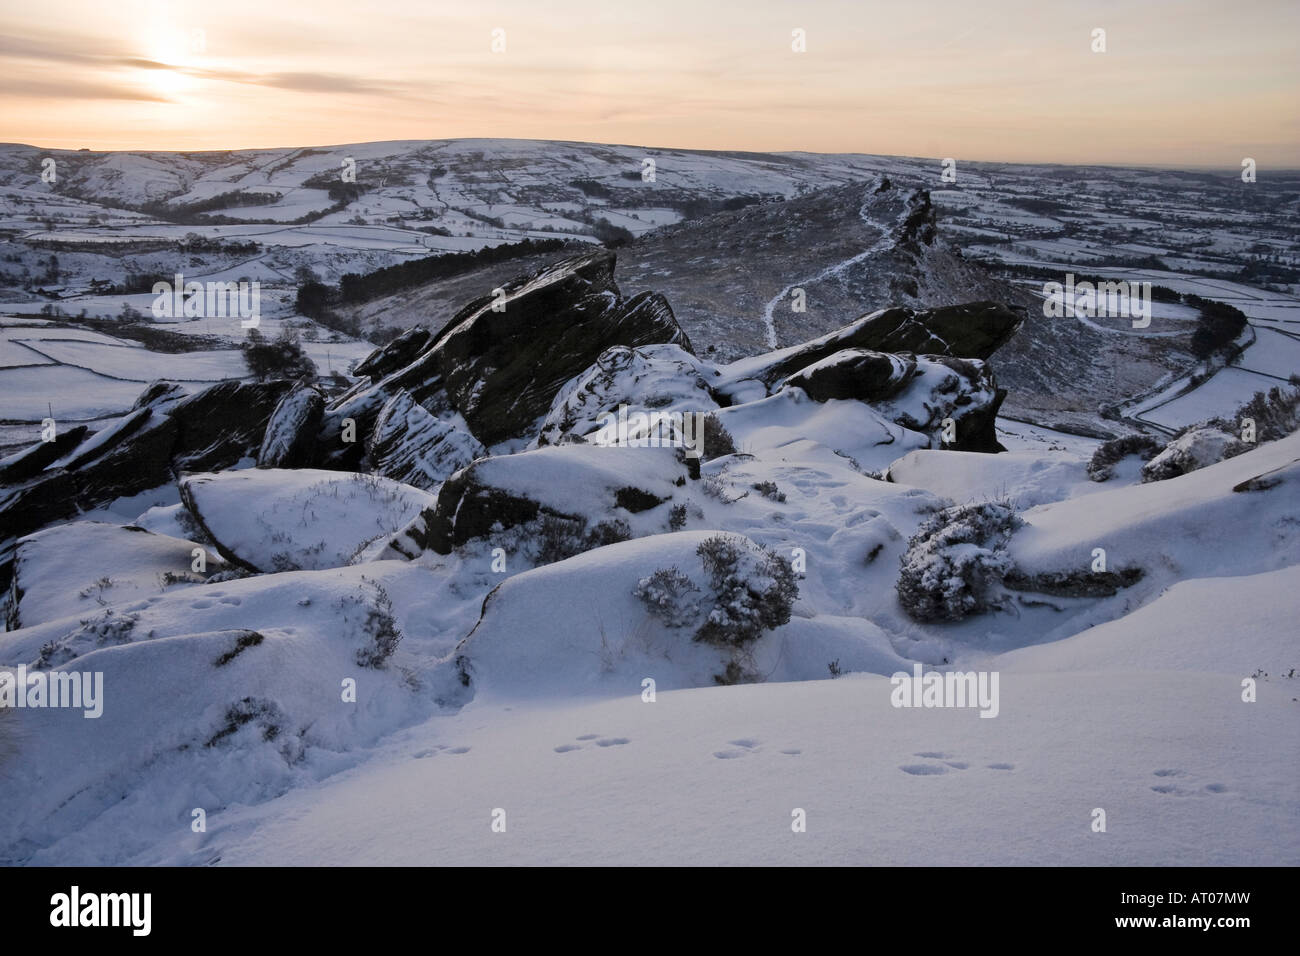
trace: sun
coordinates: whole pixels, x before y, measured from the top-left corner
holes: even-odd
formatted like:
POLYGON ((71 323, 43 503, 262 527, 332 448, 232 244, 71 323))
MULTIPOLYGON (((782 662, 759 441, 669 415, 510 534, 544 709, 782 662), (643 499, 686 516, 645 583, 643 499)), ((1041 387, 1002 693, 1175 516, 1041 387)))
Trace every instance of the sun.
POLYGON ((187 32, 178 28, 160 25, 153 28, 147 37, 145 45, 145 58, 157 66, 144 67, 145 80, 156 92, 170 98, 181 94, 193 88, 195 80, 186 70, 195 65, 196 56, 204 52, 205 38, 201 30, 187 32))

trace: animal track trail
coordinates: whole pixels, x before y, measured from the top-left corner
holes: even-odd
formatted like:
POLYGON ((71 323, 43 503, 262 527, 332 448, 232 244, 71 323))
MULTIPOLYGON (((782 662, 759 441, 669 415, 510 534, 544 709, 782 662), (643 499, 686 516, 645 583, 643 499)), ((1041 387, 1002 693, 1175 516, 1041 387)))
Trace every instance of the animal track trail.
MULTIPOLYGON (((728 741, 728 746, 733 749, 718 750, 713 753, 714 758, 725 760, 739 759, 750 755, 762 752, 762 740, 746 737, 728 741)), ((782 756, 797 756, 802 754, 802 748, 785 748, 777 752, 782 756)))
MULTIPOLYGON (((1184 796, 1195 796, 1211 794, 1220 794, 1230 792, 1230 788, 1222 783, 1214 782, 1197 787, 1194 781, 1188 781, 1192 786, 1181 786, 1176 783, 1169 782, 1151 786, 1150 790, 1163 795, 1184 796)), ((1191 777, 1187 772, 1177 769, 1159 769, 1152 772, 1154 776, 1167 780, 1175 780, 1191 777)))
MULTIPOLYGON (((905 773, 916 776, 933 776, 945 774, 954 770, 963 772, 971 767, 969 762, 959 759, 954 755, 939 751, 914 752, 913 756, 932 761, 939 762, 900 765, 899 769, 905 773)), ((985 769, 1001 771, 1014 771, 1014 764, 1003 762, 987 764, 985 769)))
MULTIPOLYGON (((596 747, 607 748, 627 745, 631 742, 630 738, 622 737, 602 737, 598 734, 585 734, 575 738, 575 740, 585 742, 594 741, 596 747)), ((582 743, 564 743, 554 747, 553 752, 560 754, 569 753, 580 750, 586 749, 582 743)))

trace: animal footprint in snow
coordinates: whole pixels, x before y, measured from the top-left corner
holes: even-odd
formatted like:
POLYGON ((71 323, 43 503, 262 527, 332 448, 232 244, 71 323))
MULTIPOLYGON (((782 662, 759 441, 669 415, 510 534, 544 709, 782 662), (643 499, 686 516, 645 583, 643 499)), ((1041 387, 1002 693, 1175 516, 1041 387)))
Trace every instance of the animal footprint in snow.
MULTIPOLYGON (((913 764, 901 766, 901 770, 906 773, 919 776, 936 775, 947 773, 951 770, 963 771, 969 769, 970 764, 963 760, 957 759, 953 754, 937 751, 916 752, 912 755, 929 760, 943 761, 940 763, 913 764)), ((990 769, 1001 770, 1013 770, 1015 765, 1007 763, 994 763, 986 766, 990 769)))
POLYGON ((606 738, 597 740, 596 745, 600 747, 608 747, 625 745, 631 741, 627 738, 617 737, 615 738, 606 738))
POLYGON ((762 741, 752 738, 741 738, 734 740, 728 741, 729 746, 742 749, 716 751, 713 755, 719 759, 736 759, 758 751, 762 741))
MULTIPOLYGON (((1199 790, 1188 789, 1172 783, 1164 783, 1149 788, 1155 792, 1166 795, 1187 796, 1202 793, 1218 794, 1228 792, 1229 788, 1221 783, 1209 783, 1199 790)), ((1189 775, 1184 771, 1173 769, 1154 770, 1152 775, 1166 779, 1187 777, 1189 775)))
POLYGON ((553 748, 555 753, 566 753, 582 749, 581 745, 573 744, 562 744, 553 748))
POLYGON ((596 734, 583 734, 575 739, 582 741, 592 740, 596 739, 600 735, 596 734))
POLYGON ((445 752, 458 755, 469 752, 471 748, 468 746, 461 746, 457 747, 449 748, 445 752))

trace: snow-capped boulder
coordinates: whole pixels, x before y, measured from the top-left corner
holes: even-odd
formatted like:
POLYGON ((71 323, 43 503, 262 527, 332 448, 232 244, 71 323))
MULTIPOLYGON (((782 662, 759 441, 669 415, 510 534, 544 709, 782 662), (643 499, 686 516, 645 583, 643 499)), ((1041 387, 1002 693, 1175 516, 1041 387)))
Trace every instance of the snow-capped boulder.
POLYGON ((690 471, 680 449, 669 447, 608 447, 584 444, 568 444, 478 460, 443 483, 435 507, 428 509, 392 542, 398 553, 409 555, 428 549, 444 555, 473 539, 549 518, 565 527, 549 532, 582 536, 596 530, 604 522, 622 521, 663 504, 687 483, 690 471))
POLYGON ((1046 593, 1112 593, 1116 587, 1136 587, 1136 600, 1150 599, 1174 581, 1197 577, 1230 576, 1260 573, 1300 562, 1300 536, 1290 530, 1300 526, 1300 500, 1296 483, 1300 476, 1300 437, 1299 433, 1177 477, 1162 481, 1119 487, 1032 508, 1021 513, 1024 524, 1012 537, 1006 550, 1016 569, 1005 578, 1009 587, 1046 593), (1269 529, 1269 547, 1263 549, 1245 529, 1269 529))
POLYGON ((537 441, 537 445, 559 444, 566 435, 585 436, 602 428, 610 414, 618 415, 619 406, 625 406, 629 420, 638 414, 671 420, 672 415, 714 411, 719 407, 709 387, 709 381, 718 375, 713 365, 696 357, 678 345, 662 344, 638 347, 614 346, 601 353, 594 364, 566 384, 556 396, 544 421, 537 441))
POLYGON ((137 527, 122 527, 101 522, 79 521, 42 530, 18 541, 6 617, 10 631, 75 614, 98 612, 104 607, 154 596, 171 588, 202 583, 211 575, 228 569, 225 560, 192 541, 153 533, 137 527), (195 572, 195 548, 202 550, 202 572, 195 572))
POLYGON ((1250 450, 1251 446, 1233 435, 1214 427, 1192 428, 1172 441, 1141 468, 1142 482, 1161 481, 1180 476, 1250 450))
POLYGON ((379 476, 314 470, 251 469, 215 474, 189 475, 180 482, 181 501, 222 556, 235 565, 256 572, 335 568, 362 561, 367 544, 385 540, 408 524, 424 508, 433 506, 433 495, 379 476))
POLYGON ((732 388, 752 388, 751 382, 757 381, 772 389, 789 376, 842 350, 855 348, 890 353, 908 352, 917 355, 936 355, 983 360, 988 358, 1017 332, 1024 320, 1020 313, 1006 306, 989 301, 921 310, 898 307, 881 310, 865 316, 839 330, 801 344, 740 360, 724 367, 720 390, 730 392, 732 388))
POLYGON ((15 539, 51 523, 120 497, 129 496, 170 483, 180 471, 228 468, 256 451, 261 443, 267 422, 280 397, 291 387, 288 381, 257 383, 225 381, 178 400, 176 391, 163 382, 150 385, 137 403, 139 407, 66 449, 64 454, 0 496, 0 562, 15 539))
POLYGON ((375 472, 381 476, 432 492, 454 473, 486 454, 486 450, 469 432, 452 422, 439 419, 422 407, 404 390, 400 390, 383 407, 377 417, 368 441, 368 454, 375 472))
POLYGON ((624 693, 636 700, 650 676, 659 691, 737 682, 830 679, 829 663, 836 660, 844 670, 890 674, 905 665, 878 626, 859 618, 790 615, 797 590, 785 560, 743 535, 687 531, 614 544, 506 579, 485 599, 478 624, 434 674, 434 686, 453 703, 481 694, 488 697, 534 697, 624 693))
POLYGON ((958 451, 997 452, 1005 450, 996 437, 996 416, 1007 391, 998 388, 988 364, 982 361, 940 355, 920 356, 905 388, 891 398, 872 404, 878 412, 899 425, 929 435, 935 447, 942 446, 958 451), (953 421, 953 441, 947 441, 944 435, 944 419, 953 421))
POLYGON ((317 433, 321 424, 325 403, 323 394, 312 386, 298 385, 280 400, 268 421, 257 461, 258 468, 298 468, 310 466, 314 460, 317 433))
POLYGON ((813 400, 852 399, 869 402, 886 399, 898 393, 909 381, 916 372, 916 358, 908 354, 889 354, 867 349, 856 348, 841 350, 804 368, 785 379, 782 385, 802 388, 813 400))

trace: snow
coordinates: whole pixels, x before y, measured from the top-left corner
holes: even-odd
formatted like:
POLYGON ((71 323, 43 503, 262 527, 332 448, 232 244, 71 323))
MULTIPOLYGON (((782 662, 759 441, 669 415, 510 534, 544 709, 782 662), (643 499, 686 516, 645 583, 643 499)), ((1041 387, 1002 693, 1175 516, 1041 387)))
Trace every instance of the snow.
POLYGON ((190 475, 181 481, 182 495, 220 548, 244 564, 263 570, 323 569, 343 566, 358 560, 366 545, 384 539, 401 529, 435 498, 426 492, 379 477, 317 470, 254 469, 245 471, 190 475))
MULTIPOLYGON (((22 594, 17 606, 23 627, 79 613, 88 615, 102 607, 162 593, 171 587, 182 588, 203 582, 206 574, 192 574, 194 541, 101 522, 79 521, 46 529, 23 539, 19 545, 16 571, 22 594)), ((204 552, 207 574, 225 569, 225 563, 216 554, 204 552)))
POLYGON ((1062 451, 1058 452, 1024 451, 1001 454, 975 454, 951 451, 923 449, 911 452, 889 465, 888 475, 891 481, 922 488, 951 499, 955 503, 994 501, 1011 496, 1013 488, 1016 507, 1025 508, 1095 492, 1102 486, 1088 479, 1085 469, 1089 457, 1062 451))

